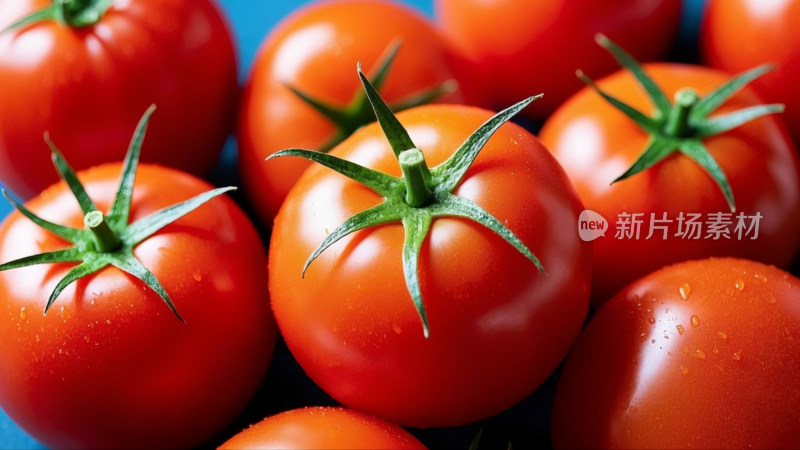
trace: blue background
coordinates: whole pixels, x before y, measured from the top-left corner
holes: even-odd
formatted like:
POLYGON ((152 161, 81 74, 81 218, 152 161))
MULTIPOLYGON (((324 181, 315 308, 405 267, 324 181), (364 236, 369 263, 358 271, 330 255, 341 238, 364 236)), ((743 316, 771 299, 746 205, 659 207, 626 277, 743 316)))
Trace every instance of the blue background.
MULTIPOLYGON (((241 0, 219 0, 225 10, 232 26, 239 51, 240 79, 245 78, 260 43, 274 25, 282 18, 298 7, 314 1, 288 0, 273 1, 241 0)), ((0 449, 18 449, 43 448, 23 432, 0 410, 0 449)), ((685 5, 681 33, 681 45, 693 45, 701 14, 703 0, 684 0, 685 5)), ((428 15, 432 15, 432 0, 403 0, 403 2, 418 7, 428 15)), ((10 207, 4 202, 0 202, 0 218, 5 217, 10 211, 10 207)), ((228 145, 225 157, 230 158, 235 149, 232 145, 228 145)))

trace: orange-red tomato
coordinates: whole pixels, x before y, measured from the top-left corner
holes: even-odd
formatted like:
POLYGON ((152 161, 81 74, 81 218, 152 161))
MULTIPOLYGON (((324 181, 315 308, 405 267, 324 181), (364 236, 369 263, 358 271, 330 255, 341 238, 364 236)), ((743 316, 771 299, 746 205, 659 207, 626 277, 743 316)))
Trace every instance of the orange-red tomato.
MULTIPOLYGON (((399 39, 401 46, 380 93, 391 104, 454 78, 442 40, 430 22, 416 11, 397 3, 377 0, 345 0, 334 2, 320 2, 297 11, 278 25, 264 41, 254 64, 244 96, 239 127, 240 173, 250 201, 265 225, 269 226, 288 192, 310 163, 304 159, 286 158, 265 165, 264 159, 276 151, 288 148, 318 149, 335 136, 337 129, 334 124, 287 88, 288 84, 316 98, 341 108, 345 108, 362 89, 355 72, 359 61, 368 75, 393 42, 399 39)), ((442 99, 448 102, 460 102, 460 94, 456 92, 442 99)), ((368 122, 374 119, 367 103, 368 122)))
POLYGON ((387 450, 394 449, 425 449, 424 445, 408 432, 395 425, 355 411, 332 407, 309 407, 284 412, 267 418, 236 435, 221 446, 220 450, 262 449, 289 450, 329 450, 340 449, 344 450, 365 449, 387 450))
MULTIPOLYGON (((270 249, 269 282, 273 308, 280 330, 294 356, 316 383, 344 405, 403 425, 427 427, 463 424, 507 410, 541 384, 564 357, 582 325, 588 306, 590 246, 579 239, 575 226, 581 205, 562 169, 538 140, 518 125, 504 124, 484 147, 454 193, 475 202, 511 229, 544 265, 544 274, 507 242, 493 232, 469 220, 448 217, 435 219, 420 252, 418 271, 430 328, 430 338, 426 338, 403 276, 402 255, 405 229, 398 222, 358 231, 341 240, 320 255, 301 278, 304 262, 325 237, 349 217, 383 201, 377 193, 322 166, 311 167, 299 180, 276 217, 270 249)), ((465 106, 434 105, 407 110, 397 116, 432 167, 446 160, 492 113, 465 106)), ((375 123, 359 130, 330 153, 394 176, 400 175, 398 164, 380 127, 375 123)))
POLYGON ((739 72, 764 63, 776 63, 776 70, 755 83, 754 88, 768 101, 786 104, 785 119, 795 137, 800 137, 800 92, 797 88, 797 81, 800 77, 800 29, 797 25, 800 20, 800 1, 794 0, 764 1, 760 0, 710 0, 707 5, 702 26, 700 43, 704 61, 712 66, 732 72, 739 72))
MULTIPOLYGON (((730 216, 729 233, 737 223, 737 215, 742 212, 748 217, 760 214, 758 239, 753 240, 754 233, 742 239, 730 232, 730 238, 712 239, 707 232, 708 213, 731 213, 722 192, 711 177, 694 161, 682 154, 674 154, 647 170, 612 185, 612 181, 624 173, 647 147, 649 136, 632 121, 588 88, 574 96, 553 114, 541 130, 541 139, 563 166, 573 182, 586 208, 599 213, 609 221, 608 234, 594 241, 593 304, 600 305, 630 282, 668 264, 713 256, 736 256, 786 267, 795 255, 800 241, 800 178, 795 149, 779 119, 773 116, 763 117, 725 133, 704 139, 704 143, 727 176, 735 196, 736 212, 730 216), (641 214, 642 226, 639 239, 617 236, 621 213, 641 214), (691 214, 700 214, 701 237, 693 238, 676 236, 681 212, 686 219, 691 214), (666 238, 658 228, 649 240, 651 218, 662 219, 665 212, 670 222, 666 238)), ((644 67, 670 99, 682 87, 694 88, 702 95, 722 85, 731 77, 722 72, 697 66, 655 63, 644 67)), ((652 111, 653 107, 638 84, 628 72, 621 71, 598 81, 601 88, 641 111, 652 111)), ((717 110, 716 115, 761 103, 750 90, 743 90, 717 110)))
POLYGON ((574 75, 577 68, 598 76, 613 72, 617 67, 594 42, 594 34, 602 32, 641 59, 657 59, 665 55, 677 33, 681 4, 680 0, 553 0, 543 1, 517 0, 435 0, 435 9, 444 33, 464 60, 464 70, 479 86, 472 102, 492 108, 509 105, 531 95, 543 92, 545 97, 527 111, 528 116, 540 119, 546 117, 573 93, 583 85, 574 75))
POLYGON ((562 373, 556 393, 552 427, 554 447, 562 448, 800 448, 800 353, 796 350, 800 337, 800 280, 774 267, 751 261, 725 258, 691 261, 668 267, 642 278, 606 304, 592 320, 572 351, 562 373))
MULTIPOLYGON (((160 297, 140 281, 111 266, 76 282, 62 292, 46 316, 41 313, 54 286, 75 264, 45 264, 0 272, 0 406, 14 421, 44 445, 54 448, 162 448, 189 447, 203 443, 230 422, 251 398, 266 371, 277 333, 268 305, 265 277, 266 256, 254 227, 230 198, 218 197, 171 224, 136 246, 135 254, 165 288, 186 324, 179 322, 160 297)), ((210 185, 186 174, 159 166, 141 165, 136 179, 131 214, 131 222, 208 190, 210 185)), ((0 225, 0 262, 67 247, 67 243, 15 212, 0 225)), ((64 182, 53 186, 27 204, 30 209, 49 221, 82 229, 84 216, 64 182)), ((100 210, 106 211, 113 200, 122 165, 109 163, 78 174, 100 210)))
MULTIPOLYGON (((142 160, 171 166, 196 174, 204 174, 212 169, 234 124, 237 84, 235 53, 227 26, 213 0, 114 0, 98 23, 84 28, 74 28, 53 20, 46 20, 0 34, 0 177, 5 186, 24 198, 31 198, 58 179, 50 169, 49 155, 42 141, 42 133, 48 130, 74 168, 83 169, 103 163, 122 160, 135 123, 150 104, 157 103, 161 120, 153 123, 142 152, 142 160)), ((55 2, 47 0, 0 1, 0 29, 55 2)))

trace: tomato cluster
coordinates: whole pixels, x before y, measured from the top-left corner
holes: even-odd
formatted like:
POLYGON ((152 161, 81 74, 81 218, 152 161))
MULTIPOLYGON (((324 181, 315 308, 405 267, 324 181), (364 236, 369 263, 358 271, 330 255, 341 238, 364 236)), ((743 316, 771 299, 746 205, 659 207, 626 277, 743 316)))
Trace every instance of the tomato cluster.
POLYGON ((800 40, 791 19, 800 17, 800 1, 708 0, 699 30, 681 28, 681 0, 426 1, 432 19, 398 0, 324 0, 299 7, 268 31, 240 89, 232 34, 215 0, 23 0, 0 3, 0 179, 12 211, 0 226, 0 409, 41 444, 54 448, 499 448, 800 448, 800 280, 795 275, 800 239, 799 101, 792 85, 800 66, 800 40), (230 134, 238 139, 238 165, 219 155, 230 134), (243 187, 213 187, 223 177, 243 187))

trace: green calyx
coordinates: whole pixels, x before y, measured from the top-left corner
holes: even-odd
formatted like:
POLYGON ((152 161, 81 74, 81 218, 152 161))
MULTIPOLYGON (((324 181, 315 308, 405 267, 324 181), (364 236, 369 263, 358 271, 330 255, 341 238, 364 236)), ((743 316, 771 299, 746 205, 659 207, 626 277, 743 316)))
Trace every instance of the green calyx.
POLYGON ((759 105, 746 108, 726 114, 709 117, 718 108, 747 85, 774 69, 771 65, 759 66, 737 76, 704 97, 700 97, 697 92, 690 89, 682 89, 675 94, 674 102, 670 101, 654 80, 645 73, 640 63, 604 35, 598 34, 596 38, 597 43, 610 52, 620 65, 629 71, 645 91, 656 109, 652 118, 603 91, 581 71, 577 72, 578 77, 607 101, 626 115, 651 136, 648 146, 630 168, 611 184, 621 181, 651 167, 672 154, 677 152, 690 158, 703 168, 719 187, 731 211, 736 210, 733 192, 725 173, 703 143, 704 139, 733 129, 763 116, 784 111, 784 104, 759 105))
POLYGON ((309 266, 322 252, 347 235, 363 229, 384 224, 400 222, 404 226, 405 236, 402 254, 404 276, 408 290, 421 321, 425 337, 429 337, 429 324, 422 296, 417 269, 420 250, 434 219, 441 217, 460 217, 474 221, 493 231, 525 256, 543 273, 544 268, 536 257, 515 234, 499 220, 468 199, 454 195, 454 191, 486 143, 499 128, 539 96, 529 98, 497 114, 479 128, 442 164, 429 169, 422 152, 412 141, 408 133, 362 72, 359 64, 358 73, 367 97, 404 174, 401 178, 388 175, 328 154, 302 149, 289 149, 277 152, 266 159, 289 156, 302 157, 321 164, 370 188, 385 199, 381 204, 352 216, 327 236, 309 257, 303 269, 303 277, 309 266))
POLYGON ((92 26, 99 22, 105 13, 113 5, 113 0, 52 0, 51 4, 22 18, 5 29, 1 32, 11 31, 29 26, 36 23, 49 20, 53 20, 75 28, 80 28, 92 26))
POLYGON ((129 219, 135 179, 141 147, 150 117, 156 107, 151 105, 138 124, 124 161, 120 184, 109 212, 104 215, 94 204, 72 168, 68 164, 61 153, 45 133, 45 140, 50 148, 52 160, 61 178, 69 187, 77 200, 84 215, 85 229, 71 228, 44 220, 13 199, 3 189, 2 194, 16 210, 41 227, 73 245, 61 250, 25 257, 0 265, 0 271, 9 270, 39 264, 66 263, 78 263, 58 283, 48 299, 44 311, 45 315, 61 292, 72 283, 109 266, 113 266, 137 278, 161 297, 172 312, 183 322, 168 294, 158 280, 134 255, 133 250, 137 245, 157 232, 212 199, 236 188, 230 187, 215 189, 178 204, 167 207, 130 224, 129 219))
MULTIPOLYGON (((343 107, 331 104, 316 98, 292 85, 285 85, 293 93, 336 126, 336 131, 330 139, 320 146, 319 151, 326 153, 343 141, 361 127, 374 121, 375 117, 370 104, 363 90, 357 91, 349 104, 343 107)), ((408 97, 390 105, 392 111, 397 112, 432 102, 454 91, 458 85, 451 79, 439 85, 424 89, 408 97)), ((401 46, 401 40, 398 38, 391 42, 377 64, 373 74, 370 78, 372 84, 378 91, 382 87, 386 80, 401 46)))

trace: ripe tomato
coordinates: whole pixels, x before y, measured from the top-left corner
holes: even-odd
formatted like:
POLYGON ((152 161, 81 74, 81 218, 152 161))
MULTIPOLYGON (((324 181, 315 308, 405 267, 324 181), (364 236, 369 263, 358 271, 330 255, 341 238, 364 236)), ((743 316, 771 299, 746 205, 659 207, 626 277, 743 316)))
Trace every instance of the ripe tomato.
POLYGON ((540 91, 546 95, 527 113, 538 120, 546 117, 583 84, 573 75, 578 67, 597 75, 609 74, 617 68, 594 43, 593 38, 597 32, 605 33, 640 58, 657 59, 665 55, 677 33, 681 6, 680 0, 557 0, 532 2, 528 0, 435 0, 434 7, 444 32, 464 60, 465 71, 474 77, 484 93, 474 101, 491 108, 507 105, 540 91))
MULTIPOLYGON (((62 292, 46 316, 41 313, 54 286, 75 264, 45 264, 0 272, 0 406, 26 431, 48 447, 79 448, 158 448, 187 447, 199 444, 220 430, 244 407, 258 386, 266 370, 277 332, 269 310, 264 272, 267 261, 259 238, 251 223, 230 198, 216 198, 153 235, 135 248, 135 255, 156 275, 186 323, 177 320, 157 295, 138 280, 111 266, 76 282, 62 292)), ((207 190, 210 185, 189 175, 163 167, 143 165, 137 175, 130 222, 207 190)), ((0 262, 66 247, 67 243, 15 212, 0 225, 0 262)), ((56 184, 28 203, 27 207, 49 221, 82 229, 84 217, 64 182, 56 184)), ((107 164, 80 173, 89 195, 103 212, 113 201, 121 164, 107 164)))
POLYGON ((733 72, 739 72, 759 64, 776 63, 776 70, 757 82, 754 87, 766 100, 786 104, 785 120, 794 136, 800 139, 800 91, 795 87, 800 75, 800 30, 796 25, 800 18, 800 1, 786 0, 767 2, 756 0, 710 0, 707 5, 701 30, 700 42, 704 61, 713 67, 733 72))
MULTIPOLYGON (((319 2, 299 10, 282 21, 265 40, 255 61, 244 96, 239 127, 240 173, 250 201, 265 225, 269 226, 288 192, 310 163, 301 159, 284 159, 265 164, 264 159, 276 151, 293 147, 330 150, 331 144, 341 141, 359 127, 373 121, 374 117, 354 74, 357 62, 361 62, 367 73, 374 72, 379 62, 384 60, 393 44, 400 45, 396 57, 380 90, 383 97, 396 108, 401 102, 421 92, 438 87, 454 77, 442 41, 431 23, 419 13, 401 4, 378 0, 346 0, 334 2, 319 2), (337 129, 337 125, 290 90, 290 86, 342 111, 353 106, 352 99, 361 99, 350 112, 353 116, 347 126, 337 129)), ((461 95, 456 91, 441 100, 460 103, 461 95)))
MULTIPOLYGON (((405 239, 412 232, 395 222, 349 234, 318 256, 301 278, 306 260, 323 240, 352 215, 388 201, 367 187, 317 165, 306 171, 290 193, 275 220, 270 250, 269 280, 272 304, 280 330, 293 354, 312 380, 344 405, 406 426, 431 427, 464 424, 503 411, 533 391, 561 361, 580 329, 587 310, 590 246, 580 240, 574 228, 581 206, 561 168, 537 139, 517 125, 508 123, 498 128, 452 193, 476 203, 514 232, 546 268, 544 274, 503 238, 478 223, 459 217, 434 218, 427 238, 419 241, 418 285, 426 307, 430 334, 426 339, 404 275, 405 239)), ((432 167, 446 160, 492 113, 464 106, 434 105, 411 109, 396 116, 432 167)), ((400 174, 398 163, 378 123, 360 129, 330 154, 394 176, 400 174)))
POLYGON ((800 336, 800 280, 774 267, 750 261, 725 258, 686 262, 662 269, 634 283, 605 305, 592 320, 574 348, 564 368, 556 393, 553 417, 553 443, 556 448, 798 448, 800 444, 800 353, 796 350, 800 336))
POLYGON ((309 407, 284 412, 267 418, 236 435, 221 446, 219 450, 254 449, 284 449, 288 450, 341 449, 425 449, 424 445, 408 432, 397 426, 358 412, 342 408, 328 407, 309 407))
MULTIPOLYGON (((135 123, 149 104, 158 103, 161 120, 153 124, 143 151, 143 160, 179 168, 195 174, 205 174, 215 165, 224 143, 232 128, 238 87, 233 45, 226 24, 212 0, 114 0, 96 24, 83 27, 68 26, 55 20, 45 20, 0 34, 0 159, 0 181, 23 198, 30 198, 57 180, 54 172, 41 169, 50 166, 47 152, 42 150, 42 132, 48 130, 74 168, 81 169, 102 163, 121 160, 130 137, 130 124, 135 123)), ((28 0, 0 1, 0 30, 37 10, 63 3, 69 5, 89 4, 93 7, 104 2, 28 0)))
MULTIPOLYGON (((608 235, 594 241, 593 304, 598 306, 635 279, 669 264, 712 256, 734 256, 761 261, 784 267, 790 263, 798 248, 800 221, 800 179, 795 149, 779 120, 772 116, 761 117, 738 128, 702 140, 705 146, 726 175, 735 199, 736 212, 729 217, 733 223, 725 229, 732 231, 741 212, 747 217, 761 215, 758 237, 712 239, 703 225, 700 238, 678 236, 678 218, 700 213, 699 223, 706 224, 710 214, 732 213, 720 188, 704 169, 688 156, 676 152, 648 169, 614 184, 614 180, 625 172, 648 146, 651 136, 591 89, 587 88, 574 96, 554 113, 541 130, 541 140, 554 154, 572 180, 586 208, 604 216, 609 222, 608 235), (626 221, 622 214, 640 214, 643 221, 640 238, 634 239, 616 235, 626 221), (667 237, 659 229, 648 239, 652 218, 663 219, 666 212, 667 237)), ((701 96, 719 87, 731 78, 725 73, 697 66, 661 63, 644 65, 646 71, 670 99, 682 88, 694 88, 701 96)), ((641 111, 653 111, 650 100, 628 71, 620 71, 601 80, 596 84, 603 90, 641 111)), ((760 103, 752 91, 745 89, 717 109, 712 118, 760 103)))

